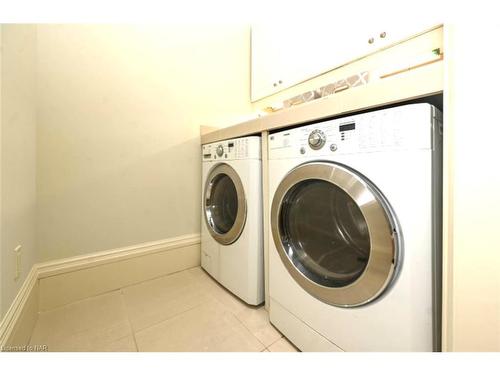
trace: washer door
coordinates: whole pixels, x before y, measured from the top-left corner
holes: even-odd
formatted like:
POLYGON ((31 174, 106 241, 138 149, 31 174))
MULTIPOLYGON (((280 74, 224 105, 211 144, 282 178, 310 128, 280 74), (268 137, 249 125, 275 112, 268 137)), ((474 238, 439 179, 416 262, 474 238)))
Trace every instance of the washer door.
POLYGON ((204 204, 205 220, 210 233, 213 238, 223 245, 227 245, 232 243, 238 239, 245 225, 247 206, 243 186, 239 177, 235 170, 227 164, 219 164, 213 168, 208 177, 205 185, 204 198, 204 204))
POLYGON ((300 166, 292 170, 279 185, 273 199, 271 214, 271 223, 273 238, 280 257, 290 274, 299 285, 311 295, 331 305, 346 307, 363 305, 377 298, 390 284, 395 277, 402 249, 397 221, 387 201, 374 185, 360 174, 342 165, 328 162, 312 162, 300 166))

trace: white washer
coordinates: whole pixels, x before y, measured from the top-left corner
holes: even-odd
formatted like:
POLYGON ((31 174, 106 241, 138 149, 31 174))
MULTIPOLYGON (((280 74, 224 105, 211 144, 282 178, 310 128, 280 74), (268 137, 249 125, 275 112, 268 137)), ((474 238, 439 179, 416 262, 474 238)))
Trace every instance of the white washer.
POLYGON ((264 300, 262 216, 261 159, 261 137, 252 136, 202 145, 202 207, 201 266, 216 280, 248 304, 255 305, 261 304, 264 300))
POLYGON ((269 187, 271 203, 270 221, 271 229, 269 248, 270 318, 272 323, 303 351, 425 351, 440 350, 441 272, 441 192, 442 136, 441 113, 430 104, 413 104, 315 123, 269 135, 269 187))

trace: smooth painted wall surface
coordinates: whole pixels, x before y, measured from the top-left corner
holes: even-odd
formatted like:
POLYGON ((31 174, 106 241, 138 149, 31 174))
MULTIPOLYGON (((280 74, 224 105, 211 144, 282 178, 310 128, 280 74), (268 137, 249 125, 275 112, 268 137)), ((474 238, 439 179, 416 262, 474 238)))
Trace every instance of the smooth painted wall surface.
POLYGON ((1 76, 0 80, 1 98, 1 141, 0 146, 1 158, 1 201, 0 205, 1 213, 0 247, 1 251, 1 317, 5 314, 36 259, 35 223, 36 197, 36 164, 35 160, 36 140, 36 29, 34 25, 1 25, 1 76), (15 280, 16 264, 16 255, 14 251, 17 245, 22 245, 20 277, 15 280))
POLYGON ((40 261, 55 259, 198 232, 200 228, 201 165, 199 131, 200 125, 219 125, 250 112, 250 28, 243 26, 178 25, 152 27, 113 25, 38 25, 38 125, 37 140, 38 180, 37 185, 38 213, 37 218, 40 261))
POLYGON ((500 82, 498 75, 494 74, 500 65, 500 53, 497 48, 492 48, 500 32, 500 26, 480 20, 482 24, 471 22, 447 25, 446 49, 447 71, 445 97, 445 151, 445 209, 444 258, 445 262, 444 295, 444 342, 446 351, 500 351, 500 246, 498 240, 500 204, 500 174, 498 166, 498 142, 500 135, 498 116, 498 89, 500 82), (470 51, 481 51, 480 58, 470 51))

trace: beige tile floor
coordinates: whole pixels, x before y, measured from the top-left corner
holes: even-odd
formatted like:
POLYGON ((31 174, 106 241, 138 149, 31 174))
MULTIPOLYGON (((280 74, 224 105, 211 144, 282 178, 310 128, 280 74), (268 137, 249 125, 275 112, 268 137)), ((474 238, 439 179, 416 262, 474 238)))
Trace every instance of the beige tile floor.
POLYGON ((237 298, 216 282, 199 267, 127 287, 119 290, 83 300, 49 311, 40 313, 31 338, 30 345, 48 345, 49 351, 156 351, 181 352, 185 351, 208 352, 252 352, 265 351, 276 352, 297 351, 297 349, 270 324, 267 313, 262 306, 258 307, 249 306, 237 298))

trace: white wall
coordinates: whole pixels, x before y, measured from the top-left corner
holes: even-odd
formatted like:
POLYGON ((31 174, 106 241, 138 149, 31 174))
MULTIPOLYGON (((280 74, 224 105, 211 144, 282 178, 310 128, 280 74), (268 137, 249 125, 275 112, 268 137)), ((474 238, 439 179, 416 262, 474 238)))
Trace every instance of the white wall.
POLYGON ((1 175, 0 230, 1 270, 1 317, 6 312, 36 259, 35 240, 35 228, 36 190, 35 186, 36 170, 35 156, 36 128, 36 78, 35 74, 36 50, 36 30, 34 25, 1 25, 1 75, 0 79, 1 101, 1 141, 0 145, 1 175), (20 277, 15 281, 16 257, 14 250, 17 245, 22 245, 22 264, 20 277))
POLYGON ((41 260, 60 258, 180 235, 200 232, 200 164, 199 125, 220 125, 251 111, 249 82, 250 76, 249 28, 240 26, 165 26, 159 27, 75 25, 38 25, 38 115, 37 153, 38 167, 38 243, 41 260))
POLYGON ((444 294, 444 339, 445 351, 500 351, 500 246, 498 238, 500 218, 500 172, 498 164, 500 131, 498 117, 498 90, 500 79, 497 73, 500 62, 500 51, 496 48, 500 27, 497 22, 489 23, 481 19, 481 24, 459 23, 452 26, 446 36, 445 55, 448 62, 445 97, 445 126, 445 158, 444 193, 448 198, 445 203, 444 259, 445 263, 444 294))

